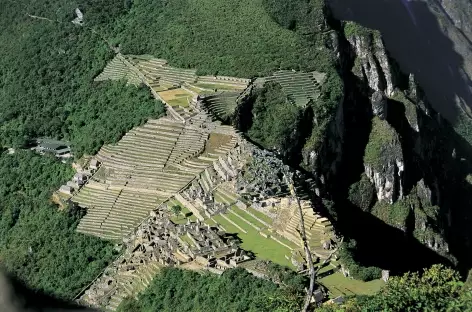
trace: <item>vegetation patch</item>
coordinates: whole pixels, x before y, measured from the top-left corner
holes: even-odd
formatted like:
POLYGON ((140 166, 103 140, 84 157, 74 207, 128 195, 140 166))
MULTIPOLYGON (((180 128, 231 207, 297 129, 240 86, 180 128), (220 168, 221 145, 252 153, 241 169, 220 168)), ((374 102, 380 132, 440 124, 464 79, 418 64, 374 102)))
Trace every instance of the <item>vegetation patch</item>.
POLYGON ((137 299, 124 299, 117 312, 174 311, 269 311, 289 312, 299 310, 302 301, 304 284, 299 279, 295 278, 284 280, 283 286, 279 286, 270 281, 257 278, 243 269, 232 269, 225 272, 220 276, 211 274, 205 274, 172 268, 164 268, 145 291, 139 295, 137 299))
POLYGON ((253 117, 252 125, 247 132, 250 139, 258 143, 268 149, 273 149, 284 150, 288 145, 292 144, 292 140, 296 132, 301 116, 301 109, 287 101, 286 97, 279 84, 273 83, 268 83, 261 89, 256 90, 253 96, 255 98, 252 111, 253 117))
POLYGON ((385 222, 390 225, 402 229, 406 229, 406 221, 409 215, 411 210, 409 205, 408 200, 400 200, 392 204, 384 202, 377 202, 372 209, 372 214, 385 222))
POLYGON ((60 211, 49 200, 53 190, 57 189, 63 182, 72 176, 72 169, 67 165, 61 163, 50 157, 41 157, 31 152, 18 150, 14 155, 0 154, 0 230, 0 258, 2 263, 8 271, 23 281, 30 287, 64 299, 71 300, 80 290, 94 279, 104 267, 108 265, 115 256, 113 249, 113 245, 94 237, 86 236, 75 231, 76 227, 84 212, 73 208, 60 211))
POLYGON ((344 33, 347 38, 349 38, 354 36, 358 36, 362 37, 367 38, 372 35, 374 31, 355 22, 351 21, 347 21, 344 25, 344 33))
POLYGON ((243 77, 263 76, 278 68, 297 69, 304 67, 312 67, 317 63, 318 53, 305 38, 291 30, 280 27, 265 10, 262 0, 219 1, 213 0, 186 1, 182 0, 172 1, 149 2, 135 0, 131 9, 113 28, 105 29, 115 44, 121 43, 122 52, 126 54, 141 54, 148 53, 167 60, 173 66, 184 68, 198 68, 199 74, 220 75, 243 77))
POLYGON ((364 163, 372 167, 377 171, 381 171, 383 165, 389 162, 389 161, 402 158, 402 154, 401 147, 398 136, 394 128, 389 125, 387 121, 379 119, 378 117, 374 117, 372 121, 372 127, 368 143, 365 149, 364 159, 364 163))
POLYGON ((461 282, 460 275, 451 269, 439 265, 435 265, 423 272, 407 273, 400 277, 391 277, 386 285, 377 294, 370 296, 363 296, 353 297, 347 300, 341 307, 334 305, 325 306, 318 311, 322 312, 347 311, 359 312, 357 311, 391 311, 395 312, 410 311, 468 311, 472 303, 472 294, 470 291, 470 287, 461 282))
POLYGON ((254 215, 259 219, 265 222, 270 225, 271 224, 273 223, 273 219, 268 216, 265 214, 251 207, 247 207, 247 210, 254 215))
POLYGON ((384 280, 377 279, 366 282, 359 280, 348 278, 343 276, 342 272, 336 272, 320 279, 319 278, 319 283, 326 287, 329 291, 329 297, 334 298, 340 296, 370 295, 377 293, 385 284, 384 280))
MULTIPOLYGON (((0 146, 25 146, 32 138, 45 137, 65 139, 71 141, 74 154, 79 157, 84 153, 93 154, 104 144, 116 142, 126 132, 134 126, 142 124, 147 118, 160 116, 164 112, 163 105, 152 98, 148 90, 131 86, 127 87, 124 82, 104 83, 94 83, 93 79, 104 67, 113 54, 99 34, 88 27, 79 27, 71 23, 72 15, 77 4, 66 1, 53 1, 46 4, 33 1, 24 1, 20 3, 11 3, 0 11, 0 25, 3 30, 0 36, 0 41, 7 47, 0 50, 0 87, 2 94, 0 101, 0 146), (59 21, 58 23, 27 17, 25 10, 29 13, 59 21)), ((107 24, 125 12, 123 7, 107 0, 103 1, 99 5, 88 2, 83 8, 87 15, 87 25, 91 27, 107 24)))
POLYGON ((366 175, 362 173, 360 181, 357 182, 351 185, 349 188, 348 198, 350 202, 359 207, 364 211, 369 211, 373 204, 375 199, 375 188, 366 175))
POLYGON ((405 96, 405 95, 402 91, 398 90, 396 90, 392 99, 396 101, 400 102, 404 105, 405 111, 405 115, 408 121, 412 126, 417 125, 418 121, 417 109, 415 104, 405 96))
POLYGON ((234 216, 232 218, 231 214, 225 215, 248 233, 243 233, 236 227, 222 217, 220 216, 215 216, 214 219, 225 228, 226 232, 237 234, 241 241, 241 248, 254 253, 257 258, 264 260, 269 260, 281 265, 291 267, 293 266, 290 261, 285 258, 286 255, 290 256, 291 252, 288 248, 269 238, 266 238, 262 236, 251 226, 234 216))

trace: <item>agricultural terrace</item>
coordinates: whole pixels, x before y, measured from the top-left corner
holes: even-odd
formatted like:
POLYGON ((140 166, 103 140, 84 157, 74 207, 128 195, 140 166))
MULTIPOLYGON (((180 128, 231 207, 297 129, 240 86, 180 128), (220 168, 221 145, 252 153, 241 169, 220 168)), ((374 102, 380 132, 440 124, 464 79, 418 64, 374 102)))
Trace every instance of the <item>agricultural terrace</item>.
POLYGON ((218 225, 227 232, 237 234, 241 241, 241 247, 245 250, 253 252, 258 259, 272 261, 281 265, 292 267, 294 266, 290 261, 292 247, 296 248, 297 246, 292 244, 285 246, 269 236, 260 234, 261 232, 269 230, 272 222, 266 223, 256 217, 249 212, 237 207, 235 204, 239 196, 223 188, 218 188, 213 191, 214 201, 230 206, 226 213, 212 216, 211 220, 215 221, 218 225))
POLYGON ((164 91, 158 92, 159 95, 162 99, 164 101, 168 104, 172 106, 176 106, 187 107, 189 106, 189 102, 191 102, 193 95, 189 92, 181 88, 176 88, 178 89, 172 89, 164 91))
POLYGON ((137 86, 141 84, 142 82, 139 76, 135 72, 131 71, 129 67, 120 58, 116 57, 110 61, 104 69, 94 80, 98 82, 102 81, 111 80, 125 80, 129 84, 137 86))
POLYGON ((223 140, 209 152, 205 149, 212 131, 225 131, 231 139, 231 132, 225 127, 216 124, 210 130, 199 127, 205 122, 212 124, 203 112, 189 120, 186 124, 167 118, 162 118, 155 120, 149 120, 145 125, 133 129, 124 136, 116 145, 104 145, 95 158, 102 164, 95 176, 71 199, 81 206, 87 208, 87 214, 81 221, 77 229, 80 232, 93 235, 112 240, 118 239, 132 230, 155 209, 184 187, 222 155, 228 152, 236 144, 236 139, 223 140), (218 130, 221 126, 225 130, 218 130))
POLYGON ((237 102, 240 92, 223 92, 216 94, 207 96, 203 98, 204 107, 213 113, 219 118, 224 120, 228 118, 233 115, 237 106, 237 102))
POLYGON ((321 90, 321 85, 324 79, 324 74, 316 72, 312 72, 308 73, 285 70, 281 70, 276 72, 271 76, 267 78, 267 81, 273 81, 278 83, 281 85, 284 92, 289 100, 298 106, 303 108, 307 105, 309 101, 314 101, 319 97, 321 90))

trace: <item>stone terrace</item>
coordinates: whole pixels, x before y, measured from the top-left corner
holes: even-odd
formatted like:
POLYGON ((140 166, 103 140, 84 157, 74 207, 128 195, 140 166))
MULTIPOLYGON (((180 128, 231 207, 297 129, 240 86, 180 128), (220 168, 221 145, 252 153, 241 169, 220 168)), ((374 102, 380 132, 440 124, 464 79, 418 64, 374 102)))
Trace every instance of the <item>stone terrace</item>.
POLYGON ((93 80, 95 81, 118 80, 122 79, 127 81, 128 84, 138 85, 141 84, 141 80, 138 75, 137 75, 132 71, 130 69, 119 57, 116 57, 110 61, 105 68, 102 73, 101 73, 93 80))
POLYGON ((237 240, 226 235, 217 228, 204 225, 199 222, 189 222, 182 224, 176 224, 170 221, 168 214, 165 210, 158 210, 150 213, 150 217, 142 224, 136 232, 128 236, 123 240, 126 244, 126 252, 110 266, 105 271, 80 298, 81 303, 107 310, 114 311, 125 297, 129 296, 134 297, 148 286, 154 276, 162 266, 173 266, 191 262, 196 266, 216 273, 220 273, 229 268, 233 268, 251 258, 245 252, 239 249, 237 240))
POLYGON ((100 175, 96 175, 71 199, 82 207, 89 209, 77 228, 79 232, 98 236, 107 239, 118 240, 134 228, 154 209, 183 188, 225 154, 234 147, 237 142, 235 133, 230 131, 225 127, 211 121, 205 113, 201 112, 188 120, 184 123, 164 117, 157 120, 149 120, 145 125, 135 128, 128 133, 115 145, 103 146, 95 158, 101 162, 100 175), (227 135, 234 138, 225 141, 220 145, 210 151, 206 150, 207 141, 212 132, 218 132, 226 131, 227 135))
MULTIPOLYGON (((301 200, 300 202, 302 207, 304 223, 307 238, 312 252, 321 258, 325 258, 329 253, 326 243, 330 243, 335 238, 333 227, 328 219, 317 214, 314 210, 309 201, 301 200)), ((288 197, 281 199, 277 214, 273 224, 273 231, 286 238, 301 247, 303 246, 299 232, 300 226, 300 218, 296 201, 288 197)))
POLYGON ((144 74, 150 85, 168 85, 179 86, 185 83, 194 83, 197 79, 196 70, 190 69, 183 69, 172 67, 167 65, 167 62, 161 59, 151 59, 147 60, 136 58, 127 57, 130 61, 140 72, 144 74))
POLYGON ((207 96, 202 99, 204 107, 216 115, 217 118, 225 119, 231 116, 234 112, 237 106, 237 100, 241 93, 242 92, 223 92, 221 93, 207 96))
POLYGON ((272 77, 267 77, 266 81, 274 81, 279 83, 289 99, 293 100, 296 105, 302 107, 306 106, 310 100, 316 100, 320 94, 321 86, 321 81, 322 74, 317 72, 311 72, 309 73, 286 70, 281 70, 274 73, 272 77))

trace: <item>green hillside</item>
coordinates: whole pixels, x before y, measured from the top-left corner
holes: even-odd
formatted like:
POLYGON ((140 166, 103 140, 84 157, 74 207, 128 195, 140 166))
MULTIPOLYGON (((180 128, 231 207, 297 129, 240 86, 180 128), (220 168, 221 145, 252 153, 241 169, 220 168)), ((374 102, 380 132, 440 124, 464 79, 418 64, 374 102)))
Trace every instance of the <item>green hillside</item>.
POLYGON ((116 27, 109 30, 107 36, 114 37, 114 43, 120 43, 124 54, 152 54, 158 57, 168 59, 172 65, 186 68, 191 67, 196 68, 202 73, 249 77, 268 74, 273 70, 280 68, 298 69, 316 66, 317 55, 309 50, 309 43, 296 32, 280 27, 265 10, 262 0, 199 0, 151 1, 135 0, 128 14, 119 20, 116 27))
POLYGON ((72 175, 72 169, 68 166, 58 162, 52 158, 38 156, 31 152, 18 151, 12 155, 4 153, 0 155, 0 263, 6 270, 26 283, 29 287, 70 300, 85 286, 114 258, 113 251, 113 245, 97 238, 83 235, 75 232, 75 228, 83 213, 76 210, 58 211, 57 206, 51 203, 50 199, 52 191, 57 189, 61 183, 72 175))

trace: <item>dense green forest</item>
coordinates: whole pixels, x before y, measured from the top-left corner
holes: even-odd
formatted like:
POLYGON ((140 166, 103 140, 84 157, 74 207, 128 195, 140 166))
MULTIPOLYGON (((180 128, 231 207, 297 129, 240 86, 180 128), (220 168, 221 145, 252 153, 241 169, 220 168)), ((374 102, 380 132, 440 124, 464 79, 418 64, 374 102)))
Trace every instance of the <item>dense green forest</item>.
POLYGON ((302 36, 291 30, 280 27, 266 11, 262 0, 195 0, 153 1, 135 0, 127 16, 119 21, 114 28, 109 30, 109 35, 115 44, 121 44, 123 53, 140 54, 146 53, 167 59, 175 66, 196 68, 203 74, 215 74, 248 77, 267 74, 277 68, 312 69, 320 66, 320 52, 302 36))
MULTIPOLYGON (((114 54, 107 44, 118 45, 123 53, 140 54, 145 53, 168 59, 173 66, 197 68, 201 73, 251 77, 268 74, 278 69, 317 70, 328 73, 327 85, 323 88, 322 105, 328 113, 321 123, 327 124, 332 114, 332 103, 337 104, 342 93, 342 87, 332 53, 326 46, 329 40, 329 29, 324 20, 324 3, 319 0, 287 3, 279 0, 233 1, 200 0, 196 1, 132 1, 116 2, 109 0, 98 3, 88 0, 78 3, 72 1, 26 2, 19 3, 1 0, 0 25, 4 30, 0 36, 0 89, 2 93, 0 100, 0 144, 4 146, 22 146, 31 138, 44 136, 68 139, 72 142, 76 155, 96 152, 102 143, 113 143, 130 128, 141 123, 147 118, 160 115, 163 111, 162 105, 152 99, 146 90, 126 87, 120 82, 96 84, 92 81, 114 54), (76 6, 84 12, 84 27, 71 24, 76 6)), ((313 131, 312 142, 323 135, 324 128, 313 131)), ((274 132, 261 139, 269 141, 278 134, 274 132)))
MULTIPOLYGON (((115 142, 129 129, 144 122, 146 118, 160 116, 164 111, 162 103, 153 99, 149 91, 144 88, 127 87, 121 82, 96 84, 92 80, 102 69, 113 54, 101 37, 90 28, 77 26, 70 23, 75 5, 56 1, 52 3, 34 2, 27 4, 23 2, 13 3, 2 0, 0 12, 0 83, 0 146, 24 146, 30 139, 43 136, 68 139, 72 143, 76 156, 86 153, 95 153, 102 144, 115 142), (51 21, 28 17, 25 13, 51 18, 51 21)), ((114 15, 103 11, 113 2, 105 1, 94 6, 100 12, 89 11, 87 22, 91 25, 99 25, 106 22, 105 17, 112 19, 114 15)))
POLYGON ((361 296, 350 298, 341 307, 332 305, 321 308, 319 312, 356 312, 364 311, 368 312, 385 311, 394 312, 417 311, 472 311, 472 294, 470 286, 461 282, 459 274, 452 270, 439 265, 435 265, 420 274, 418 273, 408 273, 403 276, 391 278, 383 289, 378 293, 372 296, 361 296))
POLYGON ((294 274, 282 274, 281 287, 270 281, 255 277, 243 269, 232 269, 225 272, 220 276, 208 273, 204 274, 172 268, 164 268, 145 291, 138 296, 138 300, 132 299, 125 300, 117 310, 121 312, 182 311, 180 312, 207 311, 267 311, 290 312, 300 310, 300 304, 303 298, 303 281, 294 274))
POLYGON ((13 274, 32 288, 67 299, 71 299, 86 285, 114 258, 113 245, 96 238, 76 233, 75 228, 81 216, 81 211, 74 209, 59 212, 57 206, 50 201, 52 191, 58 188, 63 181, 70 178, 72 171, 69 165, 62 164, 52 157, 42 157, 28 151, 18 151, 14 154, 10 155, 4 152, 0 156, 0 264, 6 267, 7 271, 13 274))
POLYGON ((253 122, 247 132, 250 138, 264 147, 268 149, 287 150, 288 146, 292 144, 291 140, 293 140, 301 118, 302 110, 298 107, 288 101, 279 84, 266 84, 263 88, 256 90, 252 96, 252 106, 253 122))
MULTIPOLYGON (((275 284, 270 281, 256 278, 244 270, 240 269, 228 270, 220 276, 200 273, 172 268, 165 268, 153 281, 151 285, 136 299, 132 298, 124 300, 118 310, 120 312, 182 311, 298 311, 303 300, 303 282, 292 275, 286 275, 275 284)), ((377 294, 368 296, 347 296, 344 303, 340 305, 327 304, 313 309, 320 312, 356 312, 365 311, 370 312, 385 311, 394 312, 417 311, 472 311, 472 294, 470 285, 462 282, 458 273, 440 265, 435 265, 421 273, 408 273, 400 277, 391 277, 385 287, 377 294)))

